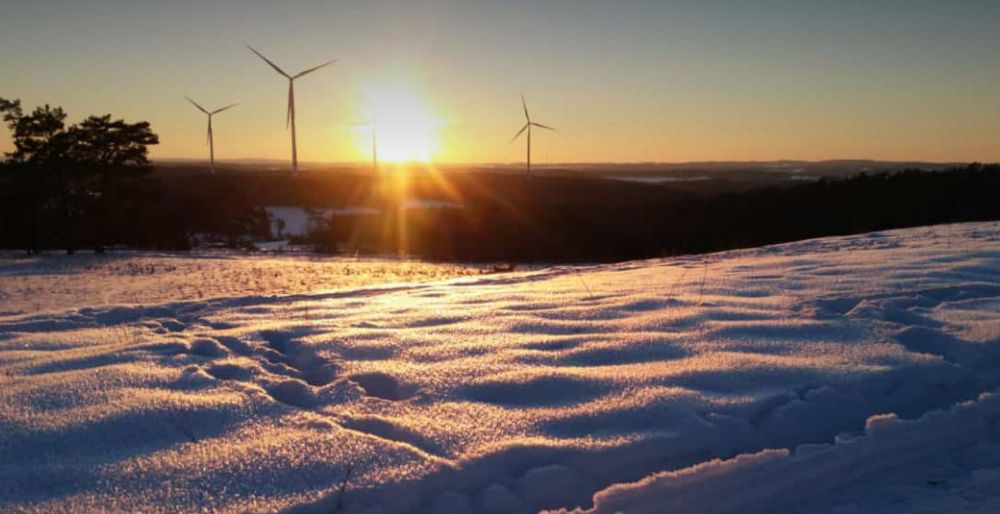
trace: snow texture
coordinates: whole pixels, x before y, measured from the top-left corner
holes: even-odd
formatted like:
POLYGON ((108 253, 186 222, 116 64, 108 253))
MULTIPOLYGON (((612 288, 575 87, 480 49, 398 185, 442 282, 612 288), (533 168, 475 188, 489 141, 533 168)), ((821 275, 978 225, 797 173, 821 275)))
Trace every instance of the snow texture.
MULTIPOLYGON (((25 257, 23 253, 0 252, 0 316, 113 305, 144 305, 247 295, 289 295, 386 283, 412 282, 447 279, 459 276, 480 274, 481 267, 439 263, 371 258, 339 258, 320 256, 247 254, 243 252, 210 251, 179 254, 121 251, 100 255, 86 254, 25 257)), ((275 249, 287 246, 286 242, 270 243, 275 249)))
MULTIPOLYGON (((0 511, 270 511, 404 514, 578 512, 613 514, 767 512, 811 513, 1000 512, 1000 334, 1000 228, 992 222, 829 238, 719 254, 616 264, 278 296, 269 293, 226 295, 227 287, 204 281, 209 300, 145 299, 122 305, 92 305, 67 311, 25 312, 0 306, 0 378, 0 511)), ((21 266, 17 280, 45 279, 21 266)), ((102 278, 109 290, 119 287, 111 274, 102 278)))

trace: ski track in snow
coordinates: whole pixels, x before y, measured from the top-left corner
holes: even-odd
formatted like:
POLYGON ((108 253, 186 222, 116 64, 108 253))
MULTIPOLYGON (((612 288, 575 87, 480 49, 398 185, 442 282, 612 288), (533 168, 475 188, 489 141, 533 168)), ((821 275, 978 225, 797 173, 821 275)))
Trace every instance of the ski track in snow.
POLYGON ((828 238, 718 254, 357 289, 288 296, 258 295, 164 304, 89 307, 65 312, 0 316, 0 511, 242 511, 361 512, 372 514, 577 511, 597 513, 862 512, 996 512, 1000 501, 1000 399, 990 393, 1000 387, 1000 231, 997 223, 976 223, 828 238), (337 491, 350 469, 344 494, 337 491))

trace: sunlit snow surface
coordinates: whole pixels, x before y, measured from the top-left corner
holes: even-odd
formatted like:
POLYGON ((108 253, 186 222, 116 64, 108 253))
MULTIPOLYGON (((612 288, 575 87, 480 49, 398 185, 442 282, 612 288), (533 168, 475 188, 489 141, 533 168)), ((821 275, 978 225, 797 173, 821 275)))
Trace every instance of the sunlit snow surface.
POLYGON ((0 253, 0 316, 75 308, 125 304, 142 305, 247 295, 286 295, 393 282, 413 282, 444 279, 480 273, 481 266, 371 258, 349 258, 290 253, 275 254, 216 251, 181 253, 118 252, 101 255, 86 254, 31 257, 10 251, 0 253))
POLYGON ((980 223, 831 238, 715 255, 541 271, 289 296, 255 295, 154 305, 84 308, 64 313, 0 315, 0 511, 271 511, 399 513, 520 513, 577 508, 604 513, 801 512, 995 512, 1000 499, 1000 398, 987 394, 1000 386, 1000 225, 980 223))

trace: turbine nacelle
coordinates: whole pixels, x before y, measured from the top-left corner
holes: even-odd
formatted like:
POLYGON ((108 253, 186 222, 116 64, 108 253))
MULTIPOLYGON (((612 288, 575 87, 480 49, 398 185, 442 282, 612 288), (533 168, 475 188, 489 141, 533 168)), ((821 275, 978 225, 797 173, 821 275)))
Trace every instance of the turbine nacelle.
POLYGON ((524 132, 529 131, 531 127, 536 127, 541 128, 547 130, 554 131, 557 129, 545 125, 533 122, 530 122, 525 124, 519 132, 512 138, 510 142, 516 141, 524 132))
POLYGON ((530 132, 531 127, 536 127, 552 131, 556 130, 552 127, 532 121, 530 115, 529 109, 528 109, 524 95, 521 95, 522 104, 526 121, 525 125, 521 129, 511 140, 511 142, 516 141, 521 135, 527 131, 530 132))

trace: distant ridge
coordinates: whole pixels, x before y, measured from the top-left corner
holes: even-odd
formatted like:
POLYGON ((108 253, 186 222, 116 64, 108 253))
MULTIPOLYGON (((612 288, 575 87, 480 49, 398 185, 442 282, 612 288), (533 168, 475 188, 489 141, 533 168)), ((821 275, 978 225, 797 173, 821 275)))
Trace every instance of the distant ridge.
MULTIPOLYGON (((970 163, 958 162, 887 161, 867 159, 833 159, 817 161, 795 160, 757 161, 701 161, 679 162, 589 163, 556 163, 538 164, 534 166, 537 172, 548 173, 578 172, 604 174, 624 173, 646 176, 689 176, 694 173, 730 173, 734 172, 771 173, 818 176, 839 176, 911 169, 937 171, 966 166, 970 163)), ((514 171, 523 169, 523 163, 453 163, 431 164, 416 163, 400 165, 416 169, 429 167, 446 170, 489 171, 514 171)), ((285 160, 244 158, 238 159, 217 160, 218 166, 258 169, 279 168, 288 164, 285 160)), ((302 169, 313 170, 347 171, 369 169, 370 163, 348 162, 314 162, 300 162, 302 169)), ((207 159, 163 158, 154 160, 155 165, 164 168, 199 165, 208 165, 207 159)))

